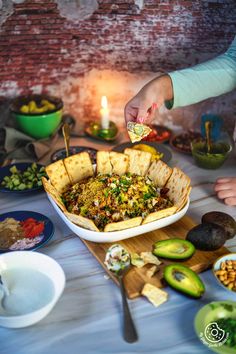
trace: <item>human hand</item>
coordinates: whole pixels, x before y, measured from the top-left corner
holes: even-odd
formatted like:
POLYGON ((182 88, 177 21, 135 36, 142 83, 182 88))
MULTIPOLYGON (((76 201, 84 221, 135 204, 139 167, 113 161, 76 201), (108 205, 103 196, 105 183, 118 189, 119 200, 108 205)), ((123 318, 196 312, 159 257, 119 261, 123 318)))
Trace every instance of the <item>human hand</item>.
POLYGON ((173 97, 173 92, 171 78, 167 75, 163 75, 146 84, 138 93, 138 94, 131 99, 125 106, 125 119, 127 124, 130 121, 139 122, 143 123, 148 121, 152 119, 155 109, 160 107, 164 102, 166 100, 171 100, 173 97))
POLYGON ((219 199, 223 199, 225 204, 228 205, 232 206, 236 206, 236 177, 231 177, 227 178, 221 178, 217 179, 217 180, 214 187, 215 192, 216 192, 219 199))

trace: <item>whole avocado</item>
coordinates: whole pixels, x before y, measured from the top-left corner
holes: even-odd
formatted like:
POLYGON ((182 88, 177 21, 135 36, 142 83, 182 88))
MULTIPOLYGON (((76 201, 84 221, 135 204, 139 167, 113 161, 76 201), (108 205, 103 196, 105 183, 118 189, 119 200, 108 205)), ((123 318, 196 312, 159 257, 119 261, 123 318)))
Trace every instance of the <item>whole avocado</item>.
POLYGON ((192 243, 196 248, 200 250, 211 251, 216 250, 223 246, 227 239, 227 234, 223 227, 219 226, 219 225, 211 223, 204 223, 196 226, 189 231, 186 237, 186 239, 192 243))
POLYGON ((202 223, 213 223, 223 227, 225 230, 227 235, 227 239, 233 238, 235 236, 236 232, 236 222, 233 217, 225 213, 217 211, 213 211, 207 213, 202 216, 202 223))

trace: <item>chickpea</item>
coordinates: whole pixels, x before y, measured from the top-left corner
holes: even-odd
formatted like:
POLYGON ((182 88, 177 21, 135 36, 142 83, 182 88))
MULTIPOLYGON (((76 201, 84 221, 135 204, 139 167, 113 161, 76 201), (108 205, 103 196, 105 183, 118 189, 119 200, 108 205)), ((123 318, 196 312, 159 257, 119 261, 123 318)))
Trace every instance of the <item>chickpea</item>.
POLYGON ((228 284, 228 289, 232 290, 234 286, 234 283, 232 282, 228 284))
POLYGON ((220 264, 220 269, 216 271, 215 270, 215 274, 222 283, 225 286, 230 290, 236 291, 236 260, 226 260, 220 264))
POLYGON ((225 262, 222 262, 221 265, 221 270, 225 270, 226 266, 225 262))

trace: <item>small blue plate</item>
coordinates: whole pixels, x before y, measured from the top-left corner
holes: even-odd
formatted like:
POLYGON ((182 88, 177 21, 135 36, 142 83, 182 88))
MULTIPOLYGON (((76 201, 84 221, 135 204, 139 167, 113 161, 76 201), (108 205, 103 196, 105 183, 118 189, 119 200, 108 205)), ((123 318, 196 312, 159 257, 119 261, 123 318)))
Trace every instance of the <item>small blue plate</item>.
MULTIPOLYGON (((14 166, 16 166, 17 169, 23 172, 24 171, 33 164, 31 163, 13 163, 15 164, 8 165, 0 168, 0 192, 9 193, 20 194, 31 193, 37 191, 43 190, 43 186, 36 187, 28 189, 22 190, 13 190, 1 186, 1 182, 2 182, 5 176, 9 176, 11 175, 10 168, 14 166)), ((37 164, 38 169, 39 169, 44 166, 40 164, 37 164)))
POLYGON ((38 221, 43 221, 44 223, 44 229, 42 233, 37 238, 32 238, 31 240, 36 242, 38 243, 32 244, 28 244, 23 248, 20 247, 12 249, 11 248, 5 249, 0 248, 0 253, 10 252, 13 251, 28 250, 30 251, 35 250, 45 245, 52 237, 54 233, 54 226, 51 220, 44 215, 36 212, 30 211, 14 211, 12 212, 8 212, 0 215, 0 222, 4 221, 7 218, 13 218, 18 221, 23 221, 29 218, 33 218, 38 221))
MULTIPOLYGON (((96 162, 96 157, 97 149, 92 148, 84 146, 71 146, 69 149, 69 154, 72 155, 85 151, 89 153, 92 163, 95 164, 96 162)), ((64 148, 56 151, 51 155, 51 162, 54 162, 58 160, 66 158, 66 151, 64 148)))

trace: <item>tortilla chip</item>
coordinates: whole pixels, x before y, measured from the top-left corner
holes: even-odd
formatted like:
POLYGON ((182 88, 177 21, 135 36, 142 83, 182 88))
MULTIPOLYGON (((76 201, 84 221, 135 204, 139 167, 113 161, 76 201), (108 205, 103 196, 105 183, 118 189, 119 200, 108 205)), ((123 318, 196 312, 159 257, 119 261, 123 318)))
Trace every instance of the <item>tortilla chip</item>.
POLYGON ((158 266, 157 265, 153 265, 146 271, 146 275, 148 278, 152 278, 159 270, 158 266))
POLYGON ((120 176, 125 174, 127 172, 129 160, 127 155, 120 153, 111 151, 109 154, 111 166, 112 166, 112 173, 120 175, 120 176))
POLYGON ((132 122, 128 122, 127 125, 127 129, 130 139, 132 143, 140 141, 145 137, 149 135, 149 134, 152 130, 150 127, 144 124, 140 123, 132 122))
POLYGON ((151 153, 133 149, 127 148, 124 151, 125 154, 129 156, 128 172, 143 176, 146 175, 146 174, 151 162, 152 155, 151 153))
POLYGON ((171 168, 161 160, 154 160, 148 170, 147 175, 153 182, 155 185, 161 188, 166 184, 172 173, 172 168, 171 168))
POLYGON ((42 177, 42 182, 45 190, 51 197, 54 201, 60 208, 64 213, 66 210, 66 208, 62 201, 62 200, 59 193, 56 189, 56 188, 52 186, 52 184, 48 182, 48 180, 44 177, 42 177))
POLYGON ((110 152, 108 151, 99 151, 98 150, 96 159, 97 163, 97 174, 111 174, 112 172, 112 167, 110 159, 110 152))
POLYGON ((131 260, 131 264, 137 267, 138 268, 142 268, 145 264, 144 260, 143 259, 138 253, 137 253, 134 252, 130 254, 131 260))
POLYGON ((145 217, 142 223, 143 224, 144 224, 155 221, 168 216, 172 215, 177 211, 177 207, 175 206, 174 206, 161 210, 151 213, 145 217))
POLYGON ((126 220, 118 222, 110 223, 105 226, 104 231, 105 232, 117 231, 126 229, 135 227, 140 225, 142 221, 142 217, 137 217, 126 220))
POLYGON ((165 187, 169 189, 167 195, 177 208, 177 211, 187 200, 187 198, 190 192, 189 190, 190 184, 191 181, 189 177, 182 172, 179 168, 174 167, 171 175, 165 186, 165 187))
POLYGON ((51 183, 56 189, 59 193, 61 193, 68 189, 71 184, 67 171, 64 164, 63 160, 59 160, 45 167, 46 172, 49 178, 51 183))
POLYGON ((141 251, 140 256, 143 260, 145 264, 156 264, 154 265, 159 266, 162 262, 151 252, 142 252, 141 251))
POLYGON ((69 220, 77 225, 89 230, 100 232, 99 230, 96 226, 93 221, 80 215, 74 214, 67 212, 65 212, 65 214, 69 220))
POLYGON ((94 173, 92 163, 89 155, 88 152, 82 152, 68 157, 64 159, 64 163, 68 174, 72 184, 74 184, 86 178, 93 176, 94 173))
POLYGON ((167 301, 168 297, 168 293, 162 290, 151 284, 147 283, 146 283, 143 288, 141 292, 141 294, 148 298, 149 301, 156 307, 167 301))

